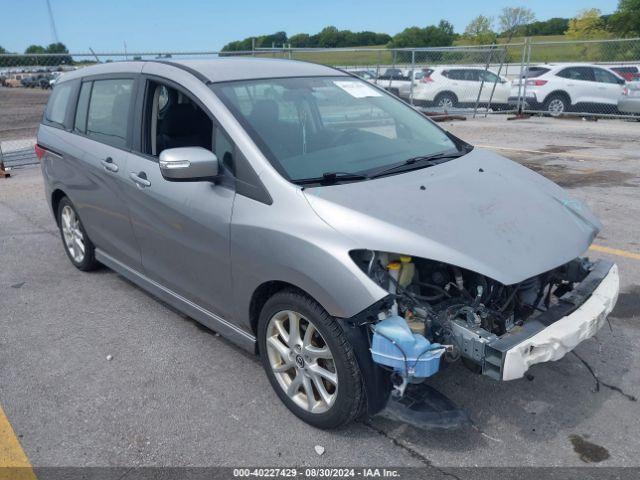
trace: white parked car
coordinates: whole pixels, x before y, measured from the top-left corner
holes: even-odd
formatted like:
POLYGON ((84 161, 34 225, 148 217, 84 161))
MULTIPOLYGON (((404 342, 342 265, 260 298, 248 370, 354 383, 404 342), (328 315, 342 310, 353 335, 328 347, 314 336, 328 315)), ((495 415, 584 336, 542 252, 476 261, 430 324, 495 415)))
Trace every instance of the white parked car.
POLYGON ((622 113, 640 115, 640 81, 635 81, 633 82, 628 82, 623 91, 621 96, 618 101, 618 110, 622 113))
POLYGON ((525 102, 525 107, 529 109, 546 111, 552 115, 560 115, 571 110, 584 112, 617 113, 617 104, 625 84, 625 80, 610 69, 602 66, 581 64, 570 65, 546 66, 527 73, 527 78, 515 81, 512 86, 509 103, 513 105, 517 104, 519 93, 525 102))
POLYGON ((491 98, 491 105, 496 108, 507 107, 512 84, 506 79, 489 70, 478 67, 446 67, 434 67, 424 71, 424 75, 414 83, 413 96, 414 104, 435 106, 446 110, 457 107, 474 106, 480 93, 480 105, 487 105, 491 98))

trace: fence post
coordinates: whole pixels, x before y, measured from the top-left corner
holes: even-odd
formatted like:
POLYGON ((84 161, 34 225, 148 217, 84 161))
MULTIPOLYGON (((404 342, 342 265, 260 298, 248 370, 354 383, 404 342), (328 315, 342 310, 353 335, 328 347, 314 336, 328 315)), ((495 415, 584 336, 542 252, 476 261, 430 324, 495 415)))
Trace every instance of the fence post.
POLYGON ((413 95, 414 86, 415 72, 415 50, 412 50, 411 62, 410 79, 410 88, 409 97, 410 103, 413 107, 414 104, 413 95))
MULTIPOLYGON (((527 79, 523 78, 522 80, 524 84, 522 91, 522 99, 519 112, 521 115, 522 110, 526 109, 526 101, 527 79)), ((530 66, 531 58, 531 43, 529 38, 527 38, 527 49, 526 47, 527 56, 525 62, 527 70, 530 66)))
MULTIPOLYGON (((392 68, 395 69, 396 63, 397 50, 393 50, 392 59, 392 68)), ((390 91, 392 83, 393 75, 390 75, 388 84, 388 88, 390 91)))
POLYGON ((491 107, 492 102, 495 92, 497 84, 500 80, 500 76, 502 71, 502 69, 508 56, 508 43, 504 49, 504 53, 501 60, 497 73, 497 77, 494 81, 492 89, 485 114, 485 118, 487 118, 489 110, 491 107))
POLYGON ((377 52, 377 57, 376 76, 376 80, 378 79, 380 71, 381 57, 382 50, 381 52, 380 48, 377 52))
MULTIPOLYGON (((485 82, 485 77, 483 76, 478 94, 476 100, 473 113, 473 118, 476 118, 477 110, 479 106, 481 95, 485 82)), ((489 69, 493 54, 493 52, 497 45, 493 44, 489 53, 485 67, 485 73, 489 69)))
POLYGON ((527 57, 527 45, 529 42, 529 37, 525 37, 524 42, 522 45, 522 59, 520 62, 520 73, 518 76, 518 99, 516 103, 516 115, 522 115, 522 83, 527 81, 524 74, 524 62, 527 57))

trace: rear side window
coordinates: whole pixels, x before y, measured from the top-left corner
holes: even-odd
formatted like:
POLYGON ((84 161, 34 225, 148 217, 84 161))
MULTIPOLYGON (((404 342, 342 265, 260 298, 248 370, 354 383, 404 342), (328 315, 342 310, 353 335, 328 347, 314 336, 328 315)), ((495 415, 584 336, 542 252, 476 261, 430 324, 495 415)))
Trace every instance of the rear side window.
POLYGON ((535 78, 540 76, 550 71, 550 69, 541 67, 529 67, 525 72, 526 79, 527 78, 535 78))
POLYGON ((45 119, 63 128, 64 126, 67 110, 73 89, 73 84, 69 82, 65 82, 55 86, 47 105, 45 112, 45 119))
POLYGON ((108 80, 94 80, 89 102, 86 127, 86 134, 98 141, 122 148, 127 146, 127 135, 129 124, 129 112, 133 94, 134 79, 110 79, 108 80))

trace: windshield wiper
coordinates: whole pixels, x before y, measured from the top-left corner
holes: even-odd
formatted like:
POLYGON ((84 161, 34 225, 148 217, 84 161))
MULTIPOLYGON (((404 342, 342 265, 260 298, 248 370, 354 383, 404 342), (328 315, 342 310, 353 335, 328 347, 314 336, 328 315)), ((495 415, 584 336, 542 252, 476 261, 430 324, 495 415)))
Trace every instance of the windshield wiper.
POLYGON ((301 185, 312 184, 318 183, 319 184, 328 185, 337 183, 341 181, 348 181, 367 180, 371 178, 370 176, 363 174, 347 172, 324 172, 321 177, 293 180, 293 183, 301 185))
POLYGON ((450 152, 444 152, 436 154, 424 156, 419 156, 413 157, 391 166, 378 171, 370 175, 370 178, 376 178, 394 173, 420 168, 424 168, 434 166, 444 162, 444 160, 452 159, 461 157, 469 152, 466 149, 462 151, 450 152))

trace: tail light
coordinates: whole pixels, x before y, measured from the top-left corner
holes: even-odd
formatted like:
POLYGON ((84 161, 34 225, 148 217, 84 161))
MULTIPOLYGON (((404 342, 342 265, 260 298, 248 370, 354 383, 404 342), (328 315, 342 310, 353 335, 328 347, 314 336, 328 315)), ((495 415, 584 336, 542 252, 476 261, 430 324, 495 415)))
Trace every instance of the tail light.
POLYGON ((42 160, 42 159, 46 153, 46 150, 36 143, 34 147, 35 153, 38 159, 38 160, 42 160))
POLYGON ((526 83, 527 86, 544 86, 549 81, 545 80, 533 79, 535 80, 527 80, 526 83))
POLYGON ((425 76, 419 81, 422 83, 430 83, 435 81, 429 76, 425 76))

